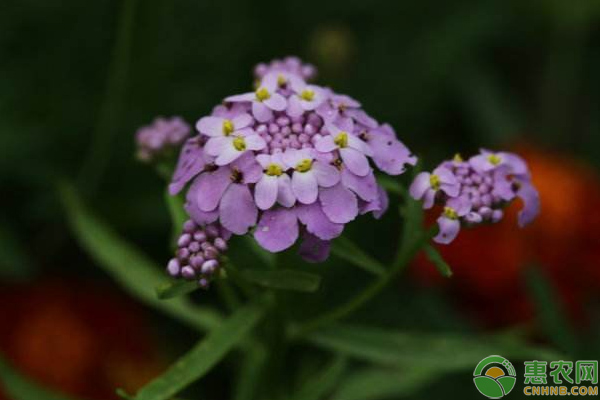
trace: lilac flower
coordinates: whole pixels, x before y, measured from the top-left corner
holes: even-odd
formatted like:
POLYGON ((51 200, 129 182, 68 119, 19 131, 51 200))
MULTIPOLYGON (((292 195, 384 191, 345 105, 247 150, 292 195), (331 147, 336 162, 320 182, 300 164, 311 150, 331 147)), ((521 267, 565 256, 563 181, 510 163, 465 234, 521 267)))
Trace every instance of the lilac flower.
POLYGON ((456 236, 462 226, 473 226, 483 223, 496 223, 504 217, 504 207, 518 197, 523 200, 524 206, 518 217, 519 226, 523 227, 536 217, 540 210, 539 196, 532 184, 527 164, 516 154, 504 152, 495 153, 484 150, 479 154, 465 161, 458 155, 451 160, 445 161, 431 174, 424 172, 417 175, 410 188, 410 193, 413 198, 424 201, 424 208, 431 208, 435 202, 444 207, 442 215, 438 218, 439 232, 434 241, 445 244, 450 243, 456 236))
POLYGON ((294 170, 291 180, 291 186, 294 194, 300 203, 306 204, 310 204, 316 201, 319 193, 319 187, 330 187, 338 183, 339 179, 339 171, 334 167, 326 163, 315 160, 314 152, 307 149, 298 150, 294 149, 289 149, 283 153, 283 159, 288 167, 294 170))
POLYGON ((326 153, 334 150, 338 150, 341 158, 345 165, 354 173, 360 176, 364 176, 368 174, 370 170, 369 162, 366 156, 371 156, 372 152, 368 145, 352 133, 342 130, 333 125, 329 125, 328 128, 330 135, 320 137, 316 140, 315 147, 319 152, 326 153))
POLYGON ((442 191, 452 198, 459 194, 459 185, 457 179, 451 171, 444 167, 437 167, 432 174, 425 172, 419 173, 415 178, 409 189, 410 195, 415 199, 424 201, 424 208, 427 209, 431 208, 434 204, 435 196, 438 191, 442 191))
POLYGON ((258 66, 255 73, 259 80, 256 92, 226 98, 225 103, 214 108, 211 115, 200 118, 196 126, 200 134, 184 146, 176 173, 170 187, 172 193, 176 193, 191 182, 186 197, 185 209, 196 224, 201 227, 217 223, 229 232, 240 235, 251 231, 259 245, 271 252, 283 251, 300 241, 300 254, 310 261, 320 261, 328 256, 331 241, 341 234, 346 224, 362 214, 371 213, 378 219, 386 211, 388 204, 387 194, 377 183, 369 158, 384 172, 396 175, 403 173, 407 165, 414 165, 417 160, 397 138, 389 125, 381 125, 363 111, 356 100, 323 87, 305 83, 315 72, 294 58, 258 66))
POLYGON ((206 288, 209 286, 210 282, 217 274, 220 268, 220 260, 222 253, 227 250, 227 241, 231 234, 225 229, 217 224, 213 224, 205 226, 200 226, 191 220, 189 220, 184 223, 182 232, 177 241, 177 249, 174 257, 168 263, 166 268, 169 275, 173 277, 181 277, 187 280, 196 281, 201 287, 206 288))
POLYGON ((264 122, 270 120, 273 116, 273 111, 282 111, 286 109, 287 105, 286 99, 275 90, 278 88, 277 76, 274 74, 270 74, 265 77, 256 91, 244 94, 227 97, 224 101, 231 102, 252 102, 252 112, 257 121, 264 122))
POLYGON ((167 119, 160 117, 155 119, 151 125, 142 127, 137 131, 135 136, 137 147, 137 155, 139 159, 145 162, 149 162, 154 161, 172 150, 181 146, 190 135, 191 129, 189 125, 180 117, 174 117, 167 119))

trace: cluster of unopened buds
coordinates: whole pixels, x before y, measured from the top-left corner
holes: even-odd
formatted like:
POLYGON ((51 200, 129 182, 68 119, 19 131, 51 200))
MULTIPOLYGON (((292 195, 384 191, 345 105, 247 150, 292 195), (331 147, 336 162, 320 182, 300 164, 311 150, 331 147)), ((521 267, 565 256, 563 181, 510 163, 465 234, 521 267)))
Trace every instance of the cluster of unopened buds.
POLYGON ((199 119, 195 127, 199 134, 187 140, 183 147, 170 187, 171 194, 176 194, 191 182, 186 197, 185 209, 198 226, 217 223, 232 234, 241 235, 252 232, 259 245, 271 252, 284 251, 301 238, 300 254, 309 261, 322 261, 328 256, 330 241, 341 234, 345 224, 355 219, 360 214, 373 213, 377 218, 385 211, 388 201, 385 191, 377 184, 370 160, 383 172, 394 175, 403 173, 407 164, 414 165, 417 160, 397 138, 389 125, 382 125, 364 112, 359 102, 345 95, 341 95, 328 88, 307 83, 315 74, 314 67, 303 64, 296 58, 259 65, 255 71, 257 83, 254 91, 225 98, 224 103, 215 107, 211 115, 199 119))
POLYGON ((497 223, 505 216, 503 209, 516 198, 523 200, 523 207, 518 216, 518 224, 522 227, 528 224, 537 216, 540 207, 538 193, 531 183, 531 176, 525 161, 515 154, 506 152, 494 152, 482 150, 480 154, 476 155, 465 161, 460 155, 456 155, 453 160, 444 161, 432 173, 422 172, 417 175, 410 188, 410 193, 413 198, 423 201, 423 208, 428 209, 437 204, 443 207, 442 212, 438 219, 439 233, 433 240, 444 245, 452 242, 460 231, 461 226, 472 226, 484 223, 497 223))
POLYGON ((146 162, 155 161, 163 156, 170 151, 177 151, 190 135, 192 129, 181 117, 175 117, 169 118, 157 117, 151 125, 142 127, 137 131, 135 137, 138 151, 137 156, 139 159, 146 162))
MULTIPOLYGON (((220 254, 227 248, 226 241, 232 235, 252 234, 259 245, 271 252, 279 252, 291 247, 300 239, 299 254, 308 261, 317 262, 327 259, 331 240, 341 235, 346 224, 362 214, 371 213, 378 219, 388 207, 387 193, 376 181, 374 167, 388 175, 400 175, 418 159, 399 141, 390 125, 379 123, 365 112, 357 100, 309 82, 317 75, 314 67, 292 57, 256 66, 254 73, 256 82, 254 91, 228 97, 207 116, 199 118, 195 126, 197 134, 188 138, 189 129, 182 119, 157 119, 152 126, 140 129, 137 136, 140 157, 153 161, 165 150, 183 144, 169 188, 170 195, 176 195, 187 187, 185 209, 191 219, 184 224, 175 257, 168 264, 167 271, 173 276, 196 281, 205 288, 220 268, 220 254)), ((424 209, 439 205, 444 208, 438 220, 439 234, 433 239, 440 243, 450 243, 462 227, 498 221, 503 217, 503 208, 518 196, 526 204, 519 216, 520 226, 530 222, 539 211, 539 200, 525 162, 514 154, 483 152, 466 161, 459 156, 444 162, 431 173, 421 172, 410 187, 411 196, 424 202, 424 209)))
POLYGON ((216 224, 210 224, 202 227, 191 220, 184 222, 182 232, 177 240, 177 249, 174 257, 167 263, 167 271, 172 277, 176 278, 180 277, 192 281, 196 281, 200 287, 207 288, 213 278, 217 276, 221 265, 221 254, 227 250, 227 243, 230 233, 216 224))

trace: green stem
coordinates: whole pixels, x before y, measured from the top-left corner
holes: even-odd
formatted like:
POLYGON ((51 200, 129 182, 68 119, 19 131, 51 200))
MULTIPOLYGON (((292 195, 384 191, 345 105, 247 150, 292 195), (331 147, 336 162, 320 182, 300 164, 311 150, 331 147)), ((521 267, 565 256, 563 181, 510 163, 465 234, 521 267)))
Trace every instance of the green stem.
POLYGON ((344 319, 359 309, 378 294, 400 273, 404 270, 417 253, 431 238, 434 234, 435 230, 429 231, 422 231, 410 238, 405 238, 402 245, 398 251, 392 266, 385 274, 371 284, 356 296, 333 310, 310 321, 292 330, 291 335, 294 339, 304 336, 313 331, 333 322, 344 319))

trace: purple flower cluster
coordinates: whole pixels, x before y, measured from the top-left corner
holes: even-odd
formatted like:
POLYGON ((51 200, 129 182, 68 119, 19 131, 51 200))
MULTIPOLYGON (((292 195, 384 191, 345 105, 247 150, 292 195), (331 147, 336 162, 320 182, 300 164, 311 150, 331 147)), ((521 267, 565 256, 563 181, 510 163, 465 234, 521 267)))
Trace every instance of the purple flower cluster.
POLYGON ((328 255, 330 241, 341 234, 345 224, 355 219, 358 215, 371 212, 377 218, 387 209, 387 193, 377 184, 371 162, 383 172, 393 175, 404 173, 407 164, 414 165, 417 160, 397 138, 392 128, 386 124, 381 125, 364 111, 358 101, 307 81, 315 75, 315 69, 295 58, 257 65, 255 73, 258 80, 254 91, 225 98, 224 103, 214 108, 210 116, 200 118, 196 125, 199 135, 191 138, 184 144, 169 190, 175 195, 190 182, 185 209, 198 226, 217 223, 233 234, 242 235, 252 231, 257 242, 268 251, 279 252, 291 247, 300 237, 304 240, 300 248, 301 255, 311 261, 324 260, 328 255))
POLYGON ((423 201, 423 208, 428 209, 437 204, 443 206, 443 211, 438 219, 439 233, 433 240, 446 245, 455 239, 462 225, 471 226, 483 223, 496 223, 504 217, 503 208, 516 198, 522 199, 524 206, 517 217, 520 228, 527 225, 538 215, 540 207, 538 191, 533 187, 529 170, 524 160, 515 154, 506 152, 491 152, 483 149, 480 154, 476 155, 465 161, 458 155, 452 160, 445 161, 431 173, 421 172, 415 178, 410 188, 410 194, 414 199, 423 201))
POLYGON ((180 147, 190 135, 191 131, 191 127, 180 117, 173 117, 169 119, 159 117, 154 120, 152 124, 141 128, 136 133, 135 138, 137 146, 137 155, 139 159, 145 162, 149 162, 154 161, 170 151, 180 147))
POLYGON ((171 276, 176 278, 181 277, 187 280, 196 281, 201 287, 206 288, 208 287, 212 278, 216 276, 219 270, 221 253, 227 250, 227 241, 231 234, 217 224, 211 224, 204 226, 200 226, 190 219, 184 223, 182 232, 178 239, 175 257, 170 260, 167 266, 167 271, 171 276))

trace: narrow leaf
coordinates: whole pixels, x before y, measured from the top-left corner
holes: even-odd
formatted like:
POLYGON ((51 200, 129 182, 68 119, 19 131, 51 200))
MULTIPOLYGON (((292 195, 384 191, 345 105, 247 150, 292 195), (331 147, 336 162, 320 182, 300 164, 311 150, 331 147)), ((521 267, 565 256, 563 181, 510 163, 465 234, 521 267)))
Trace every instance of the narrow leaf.
POLYGON ((424 251, 427 257, 434 265, 441 275, 445 277, 451 277, 453 273, 450 267, 443 258, 441 254, 432 245, 428 244, 424 247, 424 251))
POLYGON ((391 370, 379 368, 369 368, 358 371, 348 376, 340 383, 339 387, 333 395, 332 400, 375 400, 405 397, 409 396, 438 376, 435 365, 428 369, 417 369, 391 370))
POLYGON ((172 224, 172 243, 175 248, 176 242, 181 232, 183 224, 188 218, 187 214, 184 209, 184 203, 185 201, 181 193, 180 194, 173 196, 166 190, 164 195, 168 210, 171 218, 172 224))
POLYGON ((317 346, 370 362, 389 366, 393 365, 414 368, 420 367, 425 368, 433 364, 440 365, 440 368, 448 371, 472 368, 480 360, 486 355, 499 353, 506 357, 532 357, 538 359, 559 359, 560 355, 546 349, 530 345, 514 335, 501 335, 480 337, 467 335, 443 334, 418 332, 412 333, 373 328, 343 325, 337 325, 311 334, 307 339, 317 346))
POLYGON ((134 400, 166 400, 170 398, 193 382, 199 379, 224 358, 230 350, 245 338, 248 333, 252 330, 262 317, 265 309, 257 304, 250 304, 240 309, 232 316, 215 329, 209 332, 207 336, 176 362, 163 374, 148 384, 137 393, 134 400))
POLYGON ((244 235, 243 239, 245 243, 249 248, 252 252, 256 254, 266 266, 272 269, 276 267, 276 254, 265 250, 257 243, 251 235, 244 235))
POLYGON ((107 225, 85 207, 74 188, 64 183, 60 188, 61 199, 75 238, 92 259, 110 275, 125 290, 140 301, 167 314, 196 329, 204 331, 216 326, 221 321, 218 313, 212 309, 205 307, 200 308, 191 304, 187 299, 180 297, 163 302, 156 297, 155 288, 164 282, 165 275, 162 268, 154 263, 134 246, 123 239, 107 225))
POLYGON ((318 275, 306 272, 290 270, 268 270, 247 269, 240 271, 241 276, 246 280, 260 286, 273 289, 286 290, 304 292, 315 292, 320 287, 321 277, 318 275))
POLYGON ((260 381, 260 377, 267 363, 267 352, 264 345, 257 342, 253 342, 246 347, 243 360, 242 361, 239 368, 239 374, 236 381, 233 399, 236 400, 251 400, 255 398, 257 388, 260 381))
POLYGON ((387 191, 396 195, 403 195, 406 193, 406 189, 394 178, 387 176, 383 175, 377 177, 378 183, 387 191))
POLYGON ((51 391, 41 387, 16 371, 0 356, 0 385, 9 397, 18 400, 73 400, 73 398, 60 394, 51 391))
POLYGON ((347 366, 347 360, 343 357, 336 357, 330 364, 311 379, 292 397, 292 400, 317 400, 325 398, 334 388, 347 366))
POLYGON ((199 288, 198 283, 194 281, 172 280, 172 281, 164 283, 160 285, 156 288, 157 297, 162 300, 169 299, 176 297, 185 295, 191 293, 199 288))
POLYGON ((338 257, 366 271, 379 276, 385 273, 385 267, 375 259, 366 253, 355 244, 351 240, 344 236, 340 236, 332 242, 332 253, 338 257))

